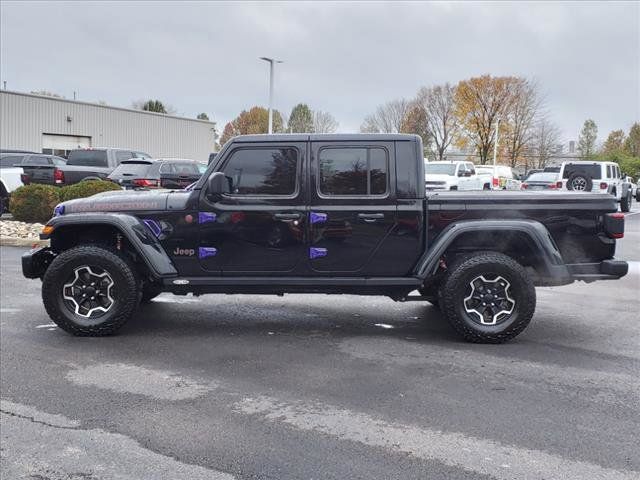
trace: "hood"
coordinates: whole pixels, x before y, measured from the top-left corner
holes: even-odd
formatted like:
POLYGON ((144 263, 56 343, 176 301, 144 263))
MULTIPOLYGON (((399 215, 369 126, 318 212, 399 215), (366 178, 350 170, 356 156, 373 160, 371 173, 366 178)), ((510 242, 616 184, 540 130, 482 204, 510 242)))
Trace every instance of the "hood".
POLYGON ((144 191, 110 191, 97 194, 89 197, 71 200, 59 204, 54 211, 55 215, 90 212, 119 212, 142 211, 159 211, 166 210, 171 197, 171 210, 185 209, 187 199, 191 192, 166 190, 144 191))
POLYGON ((442 174, 425 174, 425 181, 434 181, 447 182, 452 182, 456 177, 450 175, 442 174))

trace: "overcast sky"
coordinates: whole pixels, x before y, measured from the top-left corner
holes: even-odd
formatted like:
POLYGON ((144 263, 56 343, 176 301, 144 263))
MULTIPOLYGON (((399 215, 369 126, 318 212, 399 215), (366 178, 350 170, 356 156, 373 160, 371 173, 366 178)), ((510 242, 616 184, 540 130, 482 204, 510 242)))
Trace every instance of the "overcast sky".
POLYGON ((203 111, 218 123, 219 130, 242 110, 257 104, 268 105, 268 67, 257 57, 269 55, 285 61, 277 67, 275 107, 287 114, 298 101, 333 114, 340 123, 340 132, 358 131, 364 116, 374 110, 377 104, 399 97, 412 97, 420 86, 451 82, 486 73, 494 75, 517 75, 536 78, 546 96, 551 118, 560 126, 566 139, 575 139, 585 118, 593 118, 598 125, 600 142, 611 129, 627 128, 640 118, 640 8, 638 2, 498 3, 266 3, 82 2, 0 2, 1 30, 0 80, 6 80, 9 91, 50 90, 71 99, 76 89, 80 99, 127 107, 138 99, 157 98, 174 107, 180 115, 192 117, 203 111))

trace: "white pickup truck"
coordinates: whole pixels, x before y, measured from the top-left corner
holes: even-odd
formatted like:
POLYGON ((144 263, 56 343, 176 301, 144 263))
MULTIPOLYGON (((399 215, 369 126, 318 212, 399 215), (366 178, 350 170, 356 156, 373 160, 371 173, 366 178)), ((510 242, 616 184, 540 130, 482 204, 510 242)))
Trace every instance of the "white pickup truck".
POLYGON ((0 153, 0 216, 7 211, 8 207, 10 193, 17 188, 22 186, 21 175, 23 172, 23 168, 15 165, 20 164, 25 154, 16 152, 17 153, 0 153))
POLYGON ((491 189, 491 179, 481 177, 476 174, 476 168, 473 163, 465 161, 437 161, 429 162, 425 161, 425 187, 427 191, 460 190, 487 190, 491 189))

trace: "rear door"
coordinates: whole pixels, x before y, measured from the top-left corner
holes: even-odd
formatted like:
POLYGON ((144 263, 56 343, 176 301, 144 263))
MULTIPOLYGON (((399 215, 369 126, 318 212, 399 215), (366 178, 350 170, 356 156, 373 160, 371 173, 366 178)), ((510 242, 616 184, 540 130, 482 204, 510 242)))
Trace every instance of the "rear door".
POLYGON ((306 191, 304 182, 307 142, 265 142, 261 143, 239 143, 225 155, 217 169, 225 174, 231 191, 218 201, 213 202, 207 198, 205 188, 201 196, 199 208, 200 242, 197 254, 202 268, 208 274, 222 274, 232 276, 255 275, 292 275, 304 261, 305 257, 306 191))
POLYGON ((317 141, 311 143, 312 159, 311 163, 308 260, 312 272, 330 275, 363 276, 384 273, 383 244, 397 223, 395 188, 390 179, 395 178, 395 162, 393 142, 327 142, 317 141))

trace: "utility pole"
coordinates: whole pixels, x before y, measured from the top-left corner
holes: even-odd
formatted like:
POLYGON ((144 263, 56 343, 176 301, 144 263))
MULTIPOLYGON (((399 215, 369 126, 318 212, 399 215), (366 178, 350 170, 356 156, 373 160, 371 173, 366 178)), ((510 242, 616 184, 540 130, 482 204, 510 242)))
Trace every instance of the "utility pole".
POLYGON ((283 63, 283 61, 277 60, 272 58, 264 57, 260 57, 260 59, 269 62, 270 66, 269 91, 268 121, 268 133, 271 134, 273 133, 273 103, 274 81, 274 63, 283 63))

